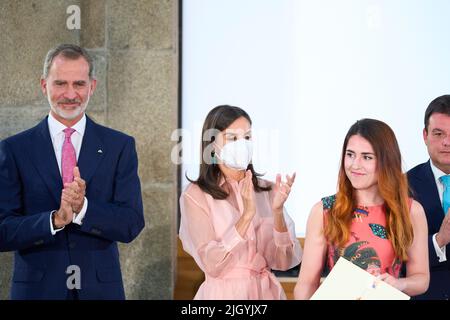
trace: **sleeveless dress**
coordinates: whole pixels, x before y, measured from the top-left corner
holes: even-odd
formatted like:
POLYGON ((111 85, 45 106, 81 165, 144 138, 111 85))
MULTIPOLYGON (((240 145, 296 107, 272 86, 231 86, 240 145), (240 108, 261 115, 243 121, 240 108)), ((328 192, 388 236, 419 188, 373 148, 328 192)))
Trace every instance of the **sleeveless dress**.
MULTIPOLYGON (((352 220, 350 238, 346 245, 342 249, 332 244, 328 243, 327 262, 328 271, 332 269, 337 261, 341 256, 345 258, 366 271, 372 271, 376 274, 388 273, 398 279, 402 263, 396 256, 391 241, 387 238, 386 223, 386 213, 384 205, 377 205, 379 206, 358 207, 354 210, 352 220)), ((324 211, 324 223, 326 223, 329 210, 334 204, 336 199, 334 194, 333 196, 322 198, 322 202, 324 211)), ((411 205, 412 200, 408 201, 411 205)))

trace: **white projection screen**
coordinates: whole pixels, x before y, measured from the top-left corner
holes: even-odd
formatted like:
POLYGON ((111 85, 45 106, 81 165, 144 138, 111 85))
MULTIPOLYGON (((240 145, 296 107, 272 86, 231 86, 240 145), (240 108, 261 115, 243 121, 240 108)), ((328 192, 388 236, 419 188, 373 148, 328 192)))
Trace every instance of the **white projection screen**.
POLYGON ((427 160, 428 156, 422 138, 423 114, 430 101, 436 97, 450 92, 450 18, 450 0, 201 0, 183 0, 182 5, 182 92, 181 100, 183 140, 182 188, 186 186, 185 173, 191 178, 197 178, 200 150, 201 126, 208 111, 215 106, 225 104, 240 106, 252 116, 255 147, 253 162, 258 172, 265 173, 265 178, 273 180, 276 174, 297 172, 297 179, 286 206, 296 225, 297 236, 304 236, 307 218, 312 206, 323 197, 335 193, 341 147, 346 132, 355 121, 362 118, 376 118, 390 125, 396 133, 402 152, 405 171, 427 160))

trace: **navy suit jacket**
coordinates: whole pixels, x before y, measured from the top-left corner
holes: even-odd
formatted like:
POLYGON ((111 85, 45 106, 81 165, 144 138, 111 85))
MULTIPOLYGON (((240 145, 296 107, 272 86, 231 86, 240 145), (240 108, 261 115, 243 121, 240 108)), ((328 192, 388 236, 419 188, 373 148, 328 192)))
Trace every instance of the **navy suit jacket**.
POLYGON ((63 185, 51 140, 48 127, 47 118, 34 127, 0 142, 0 251, 15 251, 14 270, 11 291, 11 299, 66 299, 68 295, 67 280, 72 273, 66 274, 67 268, 72 265, 79 266, 81 273, 81 289, 77 292, 80 299, 125 299, 117 242, 131 242, 144 227, 144 219, 140 183, 137 172, 138 162, 133 138, 117 131, 98 125, 88 118, 78 161, 81 177, 87 182, 86 197, 88 201, 88 208, 81 226, 72 223, 52 236, 50 226, 50 213, 60 207, 60 201, 63 185))
MULTIPOLYGON (((430 161, 419 165, 408 171, 408 178, 413 197, 423 206, 427 219, 429 236, 428 237, 429 252, 430 274, 430 282, 428 290, 425 294, 415 297, 415 299, 449 299, 450 295, 450 265, 449 260, 440 263, 435 251, 432 239, 433 235, 438 232, 445 215, 441 203, 434 176, 430 165, 430 161)), ((450 245, 446 245, 446 250, 447 256, 449 259, 450 249, 450 245)))

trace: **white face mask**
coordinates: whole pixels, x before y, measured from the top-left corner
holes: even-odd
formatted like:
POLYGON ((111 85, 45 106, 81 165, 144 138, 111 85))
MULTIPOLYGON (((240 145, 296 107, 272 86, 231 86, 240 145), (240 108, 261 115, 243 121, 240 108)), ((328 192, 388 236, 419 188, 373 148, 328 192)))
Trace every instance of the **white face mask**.
POLYGON ((220 152, 216 152, 217 157, 222 161, 224 165, 233 169, 238 170, 246 170, 251 160, 253 151, 253 145, 252 141, 244 139, 240 139, 235 141, 230 142, 224 145, 220 152))

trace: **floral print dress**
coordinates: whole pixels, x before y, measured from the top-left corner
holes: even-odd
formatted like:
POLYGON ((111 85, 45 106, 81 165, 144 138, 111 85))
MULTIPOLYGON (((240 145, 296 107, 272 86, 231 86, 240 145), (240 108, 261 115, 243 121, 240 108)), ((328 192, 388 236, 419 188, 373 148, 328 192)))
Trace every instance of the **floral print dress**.
MULTIPOLYGON (((365 270, 378 274, 388 273, 398 279, 402 262, 396 258, 393 246, 387 236, 386 227, 386 217, 384 204, 379 206, 358 207, 354 210, 351 227, 351 236, 345 247, 341 248, 329 243, 327 255, 327 266, 330 271, 333 268, 338 259, 342 256, 356 265, 365 270)), ((322 199, 324 214, 324 223, 326 223, 328 211, 334 204, 336 199, 334 195, 322 199)))

